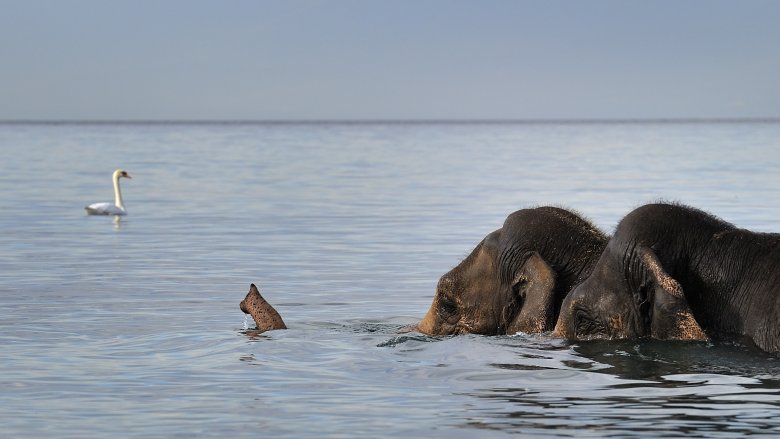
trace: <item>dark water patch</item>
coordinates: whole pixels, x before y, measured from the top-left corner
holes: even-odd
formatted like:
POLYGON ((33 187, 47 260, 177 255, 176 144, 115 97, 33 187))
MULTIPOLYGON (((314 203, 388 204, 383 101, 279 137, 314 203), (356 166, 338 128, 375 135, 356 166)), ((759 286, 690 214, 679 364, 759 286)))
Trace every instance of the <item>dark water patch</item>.
POLYGON ((537 436, 659 437, 678 436, 765 434, 772 435, 780 431, 780 421, 773 416, 780 408, 780 389, 775 378, 767 379, 766 374, 776 368, 774 358, 742 347, 721 347, 704 344, 684 343, 663 343, 596 342, 572 347, 569 353, 580 360, 567 359, 564 352, 552 355, 560 360, 562 367, 575 367, 566 374, 559 368, 545 370, 538 365, 525 362, 492 365, 499 368, 516 371, 515 380, 524 386, 485 388, 470 394, 476 398, 497 402, 481 422, 479 428, 488 427, 506 432, 520 432, 537 436))
POLYGON ((638 342, 624 341, 613 342, 589 342, 576 345, 573 350, 582 356, 610 366, 605 372, 628 378, 643 379, 659 379, 664 376, 678 372, 682 370, 695 372, 744 376, 759 376, 777 380, 780 376, 780 361, 774 356, 741 344, 713 344, 697 342, 651 341, 638 342))

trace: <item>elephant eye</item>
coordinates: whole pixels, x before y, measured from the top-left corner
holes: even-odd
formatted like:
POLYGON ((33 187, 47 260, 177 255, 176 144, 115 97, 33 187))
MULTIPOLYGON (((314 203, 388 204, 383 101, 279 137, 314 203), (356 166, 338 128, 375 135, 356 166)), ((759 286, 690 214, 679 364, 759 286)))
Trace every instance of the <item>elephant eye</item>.
POLYGON ((520 279, 512 285, 512 290, 514 294, 514 295, 519 297, 524 295, 525 289, 526 283, 527 285, 527 280, 523 279, 520 279))
POLYGON ((439 318, 444 322, 451 325, 455 325, 460 319, 459 311, 457 305, 455 301, 445 296, 441 296, 439 300, 439 304, 438 308, 439 314, 439 318))
POLYGON ((453 300, 446 296, 442 296, 439 303, 441 311, 447 315, 452 315, 457 313, 457 308, 456 304, 453 300))
POLYGON ((587 337, 597 335, 602 335, 606 334, 605 327, 598 320, 594 318, 586 311, 582 309, 577 309, 574 315, 575 335, 578 337, 587 337))
POLYGON ((524 281, 515 283, 512 287, 512 293, 509 304, 513 309, 514 312, 522 308, 525 300, 526 293, 525 284, 527 282, 524 281))

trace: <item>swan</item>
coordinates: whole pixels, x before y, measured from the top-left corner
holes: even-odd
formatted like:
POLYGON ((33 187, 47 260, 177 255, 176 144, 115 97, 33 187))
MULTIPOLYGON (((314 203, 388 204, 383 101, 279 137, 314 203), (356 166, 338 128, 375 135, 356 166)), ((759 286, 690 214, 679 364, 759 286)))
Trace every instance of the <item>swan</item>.
POLYGON ((109 202, 95 203, 85 207, 88 215, 126 215, 127 211, 124 206, 119 181, 120 178, 132 178, 127 172, 121 169, 118 169, 114 171, 112 178, 115 196, 115 200, 113 204, 109 202))

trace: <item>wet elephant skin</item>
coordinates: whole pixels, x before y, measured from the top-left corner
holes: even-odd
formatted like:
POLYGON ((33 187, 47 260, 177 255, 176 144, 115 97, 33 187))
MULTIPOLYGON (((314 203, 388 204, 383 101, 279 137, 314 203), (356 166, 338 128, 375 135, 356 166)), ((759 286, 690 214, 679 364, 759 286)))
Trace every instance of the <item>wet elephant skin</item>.
POLYGON ((553 329, 562 300, 573 287, 588 275, 607 242, 607 236, 586 219, 568 210, 555 207, 539 207, 519 210, 509 215, 501 228, 487 235, 465 260, 440 278, 430 309, 417 327, 417 331, 431 335, 441 335, 471 333, 488 335, 543 332, 553 329))
POLYGON ((642 206, 628 214, 619 224, 613 237, 590 275, 564 301, 554 334, 576 340, 589 339, 646 338, 694 340, 729 338, 749 339, 764 351, 780 353, 780 234, 754 232, 739 228, 701 210, 677 204, 659 203, 642 206))

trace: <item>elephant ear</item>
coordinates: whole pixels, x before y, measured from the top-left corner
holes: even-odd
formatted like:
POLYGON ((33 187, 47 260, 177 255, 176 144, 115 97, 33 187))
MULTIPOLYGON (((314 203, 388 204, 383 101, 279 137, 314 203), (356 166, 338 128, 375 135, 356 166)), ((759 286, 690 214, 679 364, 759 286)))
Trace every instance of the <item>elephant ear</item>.
POLYGON ((650 325, 650 335, 655 339, 678 340, 693 340, 708 341, 709 339, 695 319, 686 299, 681 285, 665 271, 656 254, 650 248, 642 247, 639 251, 639 256, 647 277, 646 282, 640 287, 643 304, 647 307, 640 306, 640 312, 647 313, 643 318, 648 318, 650 325))
MULTIPOLYGON (((505 316, 508 322, 506 334, 513 334, 518 332, 533 333, 539 333, 552 328, 555 322, 554 307, 555 272, 537 252, 532 252, 515 274, 512 285, 514 316, 505 316)), ((505 310, 505 314, 511 314, 511 312, 505 310)))

